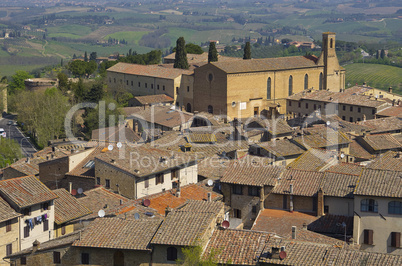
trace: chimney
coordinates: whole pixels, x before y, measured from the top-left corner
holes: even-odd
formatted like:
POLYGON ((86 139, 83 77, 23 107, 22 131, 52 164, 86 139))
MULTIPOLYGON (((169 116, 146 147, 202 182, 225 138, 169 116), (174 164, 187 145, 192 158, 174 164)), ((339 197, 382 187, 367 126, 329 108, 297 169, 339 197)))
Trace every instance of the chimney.
POLYGON ((272 247, 271 259, 278 259, 280 258, 279 255, 280 252, 278 251, 281 250, 277 247, 272 247))
POLYGON ((322 189, 323 188, 320 188, 317 194, 317 216, 321 217, 322 216, 324 215, 324 193, 322 189))
POLYGON ((30 157, 28 156, 26 159, 26 163, 28 163, 29 165, 30 161, 30 157))
POLYGON ((36 239, 33 243, 33 248, 32 253, 35 253, 40 247, 40 242, 37 240, 36 239))
POLYGON ((181 194, 180 190, 177 190, 176 195, 176 197, 180 198, 180 192, 181 194))
POLYGON ((168 205, 165 210, 165 217, 167 217, 167 216, 172 210, 168 205))
POLYGON ((212 196, 211 192, 208 192, 207 195, 207 201, 210 202, 212 201, 212 196))
POLYGON ((296 226, 292 226, 292 239, 296 240, 294 239, 296 239, 296 235, 297 227, 296 226))
POLYGON ((304 222, 303 225, 303 230, 307 230, 307 223, 304 222))
POLYGON ((388 91, 389 93, 393 93, 392 87, 389 87, 388 91))
POLYGON ((71 195, 72 189, 72 182, 69 182, 69 191, 71 195))
POLYGON ((397 100, 393 99, 392 104, 392 106, 395 106, 396 101, 397 100))

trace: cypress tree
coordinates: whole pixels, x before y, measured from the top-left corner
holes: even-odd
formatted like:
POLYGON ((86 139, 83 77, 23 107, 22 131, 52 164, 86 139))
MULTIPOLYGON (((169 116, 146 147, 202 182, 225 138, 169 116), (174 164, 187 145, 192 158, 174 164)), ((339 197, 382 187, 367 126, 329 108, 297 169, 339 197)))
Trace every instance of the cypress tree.
POLYGON ((244 54, 243 59, 251 59, 251 53, 250 42, 246 42, 244 49, 244 54))
POLYGON ((86 50, 84 56, 84 61, 87 62, 88 62, 88 56, 86 50))
POLYGON ((187 54, 185 46, 185 42, 184 37, 179 37, 176 42, 176 50, 175 59, 174 68, 186 69, 190 68, 189 67, 187 59, 187 54))
POLYGON ((208 54, 208 63, 211 62, 217 62, 218 60, 218 55, 216 47, 215 42, 210 42, 208 54))

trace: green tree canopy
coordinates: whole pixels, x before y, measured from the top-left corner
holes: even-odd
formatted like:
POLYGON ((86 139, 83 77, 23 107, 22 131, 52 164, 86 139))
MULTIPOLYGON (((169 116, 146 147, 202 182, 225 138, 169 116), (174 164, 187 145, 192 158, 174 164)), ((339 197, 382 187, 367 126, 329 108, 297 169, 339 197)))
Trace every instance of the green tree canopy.
POLYGON ((65 73, 61 72, 59 73, 58 73, 57 77, 59 81, 59 87, 61 91, 66 91, 68 88, 68 77, 65 73))
POLYGON ((209 46, 208 57, 208 62, 217 62, 218 60, 218 53, 216 47, 215 42, 210 42, 209 46))
MULTIPOLYGON (((204 52, 201 47, 201 46, 191 43, 185 45, 186 51, 189 54, 200 54, 204 53, 204 52)), ((172 52, 176 52, 176 47, 174 47, 172 51, 172 52)))
POLYGON ((185 46, 185 42, 184 37, 180 37, 177 39, 176 46, 176 50, 175 59, 174 68, 187 69, 189 68, 187 57, 187 54, 185 46))
POLYGON ((246 42, 244 49, 244 52, 243 59, 251 59, 251 51, 250 42, 246 42))
POLYGON ((79 77, 88 76, 94 73, 97 69, 97 65, 95 61, 86 62, 84 61, 79 60, 76 60, 69 62, 67 68, 74 76, 79 77))
POLYGON ((9 84, 9 94, 14 94, 18 91, 22 91, 25 90, 25 85, 24 80, 31 78, 33 78, 33 75, 30 75, 28 72, 19 70, 12 76, 12 80, 9 84))
POLYGON ((104 91, 102 82, 97 82, 93 84, 88 92, 84 97, 84 99, 85 101, 94 102, 96 103, 102 99, 104 95, 104 91))
POLYGON ((22 158, 22 154, 21 149, 19 143, 12 139, 0 137, 0 168, 3 168, 7 166, 7 164, 11 164, 15 162, 13 161, 18 159, 22 158))

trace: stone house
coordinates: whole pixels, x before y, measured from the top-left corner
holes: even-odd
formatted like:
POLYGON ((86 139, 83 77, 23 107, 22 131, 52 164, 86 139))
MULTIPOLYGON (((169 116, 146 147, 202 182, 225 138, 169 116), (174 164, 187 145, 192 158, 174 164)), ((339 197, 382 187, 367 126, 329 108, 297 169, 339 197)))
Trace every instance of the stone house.
POLYGON ((9 265, 6 259, 5 261, 3 258, 10 255, 15 252, 18 252, 20 249, 20 226, 19 228, 21 214, 17 212, 0 196, 0 260, 0 265, 9 265))

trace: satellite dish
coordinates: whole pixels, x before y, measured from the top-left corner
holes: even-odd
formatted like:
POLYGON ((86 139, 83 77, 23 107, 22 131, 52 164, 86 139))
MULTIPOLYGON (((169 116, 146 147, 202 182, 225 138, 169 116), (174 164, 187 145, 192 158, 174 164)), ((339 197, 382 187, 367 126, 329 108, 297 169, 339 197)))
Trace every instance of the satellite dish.
POLYGON ((98 211, 98 216, 100 217, 104 217, 105 215, 105 211, 101 209, 101 210, 98 211))
POLYGON ((145 199, 144 201, 143 199, 143 205, 146 207, 150 206, 150 202, 151 203, 149 199, 145 199))
POLYGON ((135 213, 134 216, 135 220, 136 220, 140 219, 140 215, 137 213, 135 213))
POLYGON ((225 220, 222 222, 222 227, 225 229, 229 228, 230 224, 229 221, 225 220))
POLYGON ((346 157, 344 156, 346 155, 342 153, 340 156, 342 158, 346 157))
POLYGON ((79 196, 80 195, 83 193, 83 189, 82 188, 78 188, 77 193, 78 191, 79 196))
POLYGON ((113 145, 109 145, 108 148, 109 151, 112 151, 113 149, 113 145))
POLYGON ((279 258, 282 260, 286 258, 287 255, 285 251, 281 251, 279 254, 279 258))
POLYGON ((148 212, 144 213, 148 216, 152 216, 151 217, 154 215, 153 212, 148 212))
POLYGON ((117 146, 119 149, 122 147, 122 143, 120 142, 119 143, 118 141, 117 146))
POLYGON ((77 193, 76 189, 72 189, 71 192, 71 193, 74 197, 77 193))
POLYGON ((209 179, 207 182, 208 186, 211 186, 209 187, 213 186, 213 180, 209 179))
POLYGON ((330 121, 327 121, 326 124, 328 127, 330 125, 330 121))

